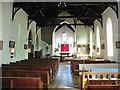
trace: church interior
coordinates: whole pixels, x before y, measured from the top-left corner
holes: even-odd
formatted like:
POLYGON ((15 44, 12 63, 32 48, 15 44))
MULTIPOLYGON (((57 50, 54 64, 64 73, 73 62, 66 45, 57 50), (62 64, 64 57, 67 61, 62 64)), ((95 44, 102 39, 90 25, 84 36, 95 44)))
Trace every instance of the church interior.
POLYGON ((66 0, 62 1, 60 0, 56 2, 53 0, 45 2, 46 0, 44 2, 37 0, 31 0, 30 2, 19 0, 14 0, 11 2, 7 0, 0 2, 0 87, 1 90, 7 89, 10 90, 24 89, 37 90, 67 89, 74 90, 120 90, 120 25, 120 1, 114 0, 107 1, 103 0, 89 1, 85 0, 84 2, 77 1, 75 0, 70 2, 66 0))

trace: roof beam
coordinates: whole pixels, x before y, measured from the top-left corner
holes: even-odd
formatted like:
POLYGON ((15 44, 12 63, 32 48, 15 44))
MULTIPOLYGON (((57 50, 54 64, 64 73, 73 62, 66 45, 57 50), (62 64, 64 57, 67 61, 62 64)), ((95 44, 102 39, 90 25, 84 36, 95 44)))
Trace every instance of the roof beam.
MULTIPOLYGON (((87 25, 85 24, 66 24, 66 26, 69 25, 73 25, 80 26, 87 25)), ((43 26, 56 26, 61 24, 46 24, 43 26)), ((39 24, 38 23, 38 25, 39 25, 39 24)))
POLYGON ((40 11, 41 14, 44 18, 44 15, 42 11, 41 12, 42 8, 41 10, 40 8, 36 3, 35 1, 34 3, 38 9, 38 13, 40 11))
POLYGON ((38 9, 31 15, 28 16, 31 17, 32 17, 40 11, 42 10, 38 9))
POLYGON ((76 16, 55 16, 57 17, 52 16, 50 17, 42 17, 39 19, 45 19, 58 18, 73 18, 86 19, 92 19, 101 18, 99 17, 94 17, 90 16, 92 17, 88 17, 76 16))
POLYGON ((86 8, 92 12, 99 17, 101 15, 92 9, 87 7, 86 7, 84 8, 86 8))

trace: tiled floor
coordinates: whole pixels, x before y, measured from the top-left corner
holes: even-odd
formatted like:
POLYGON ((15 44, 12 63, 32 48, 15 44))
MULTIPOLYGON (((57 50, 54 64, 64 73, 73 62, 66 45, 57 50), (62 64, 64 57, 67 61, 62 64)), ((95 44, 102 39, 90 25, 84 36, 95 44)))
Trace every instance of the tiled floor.
POLYGON ((77 75, 73 75, 71 72, 70 66, 70 62, 68 61, 64 62, 60 62, 58 71, 55 79, 53 83, 50 87, 51 88, 57 88, 55 89, 59 88, 57 89, 62 88, 63 88, 63 90, 67 88, 69 88, 71 90, 80 90, 80 89, 79 85, 80 87, 79 81, 79 76, 77 75))

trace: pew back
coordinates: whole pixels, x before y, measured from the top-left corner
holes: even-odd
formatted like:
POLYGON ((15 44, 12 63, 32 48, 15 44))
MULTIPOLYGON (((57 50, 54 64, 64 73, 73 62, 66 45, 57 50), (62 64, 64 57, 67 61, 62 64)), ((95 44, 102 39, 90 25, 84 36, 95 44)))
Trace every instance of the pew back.
POLYGON ((113 68, 111 69, 118 68, 118 65, 120 64, 114 63, 103 63, 105 64, 102 63, 100 64, 79 64, 79 70, 82 70, 83 67, 88 70, 95 68, 102 68, 106 69, 113 68), (111 68, 111 66, 112 66, 112 67, 111 68))
POLYGON ((88 80, 86 86, 85 85, 85 90, 120 90, 120 80, 88 80))
MULTIPOLYGON (((2 88, 3 90, 6 89, 10 89, 11 87, 11 80, 12 80, 20 78, 22 79, 22 78, 26 79, 24 78, 31 78, 31 79, 36 77, 1 77, 2 84, 2 88)), ((42 89, 43 87, 43 82, 41 81, 41 77, 38 77, 40 78, 36 78, 38 79, 40 83, 39 84, 42 89)), ((28 81, 28 83, 29 83, 29 82, 28 81)))
POLYGON ((81 77, 82 83, 81 81, 82 85, 82 87, 83 89, 87 81, 88 80, 95 80, 95 79, 99 80, 103 80, 103 79, 107 80, 112 79, 110 80, 115 79, 120 79, 119 75, 120 77, 120 72, 82 72, 82 79, 81 77))
POLYGON ((30 89, 33 90, 31 89, 38 90, 39 90, 44 87, 41 86, 41 82, 39 78, 34 78, 28 77, 26 78, 15 78, 11 80, 11 87, 10 87, 12 90, 20 88, 23 89, 27 89, 25 88, 30 89))
POLYGON ((50 83, 49 79, 49 75, 48 71, 39 71, 41 72, 37 71, 33 71, 21 70, 12 70, 10 71, 2 71, 2 77, 37 77, 37 78, 41 77, 41 81, 43 82, 43 86, 46 88, 48 88, 48 87, 50 83))

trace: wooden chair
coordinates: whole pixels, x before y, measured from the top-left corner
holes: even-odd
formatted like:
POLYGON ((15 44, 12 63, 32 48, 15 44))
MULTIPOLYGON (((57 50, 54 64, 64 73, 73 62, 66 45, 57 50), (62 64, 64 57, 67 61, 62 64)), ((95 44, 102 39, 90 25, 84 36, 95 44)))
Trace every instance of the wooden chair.
POLYGON ((43 88, 43 84, 39 78, 35 78, 27 77, 28 78, 24 77, 26 78, 22 77, 24 78, 19 77, 21 78, 16 78, 11 80, 11 88, 10 86, 11 90, 15 90, 22 89, 22 90, 25 89, 23 90, 28 89, 31 90, 29 89, 34 90, 41 90, 43 88))

